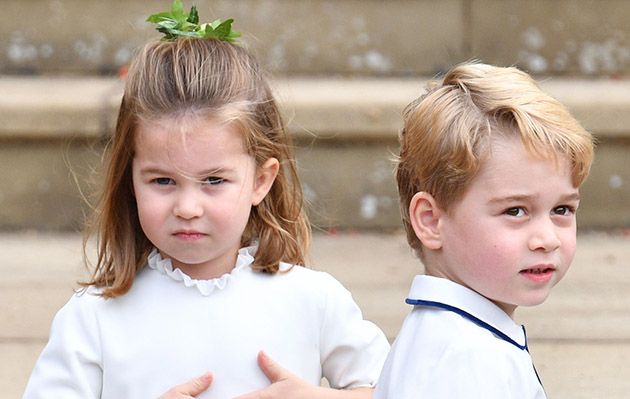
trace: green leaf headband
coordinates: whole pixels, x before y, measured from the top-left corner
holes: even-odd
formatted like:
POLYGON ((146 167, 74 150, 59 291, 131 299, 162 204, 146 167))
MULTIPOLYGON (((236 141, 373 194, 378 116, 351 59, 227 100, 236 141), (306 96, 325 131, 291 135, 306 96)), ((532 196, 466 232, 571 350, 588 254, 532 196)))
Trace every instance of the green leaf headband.
POLYGON ((232 31, 232 27, 233 19, 228 19, 224 21, 218 19, 210 23, 204 23, 199 26, 199 16, 196 8, 193 4, 189 13, 184 12, 182 0, 173 0, 171 11, 154 14, 149 16, 146 21, 157 24, 156 30, 164 34, 163 40, 174 40, 179 37, 202 38, 214 38, 233 43, 237 38, 241 36, 240 32, 232 31))

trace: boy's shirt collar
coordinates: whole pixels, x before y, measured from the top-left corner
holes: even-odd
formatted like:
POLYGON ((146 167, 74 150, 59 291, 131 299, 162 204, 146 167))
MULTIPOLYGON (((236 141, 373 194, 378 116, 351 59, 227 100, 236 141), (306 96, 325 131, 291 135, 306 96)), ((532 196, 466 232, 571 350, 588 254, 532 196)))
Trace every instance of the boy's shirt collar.
POLYGON ((499 338, 511 343, 521 349, 527 350, 527 342, 524 327, 517 324, 501 309, 491 301, 474 291, 447 279, 423 275, 419 275, 414 278, 406 303, 415 305, 434 307, 455 312, 493 333, 499 338))

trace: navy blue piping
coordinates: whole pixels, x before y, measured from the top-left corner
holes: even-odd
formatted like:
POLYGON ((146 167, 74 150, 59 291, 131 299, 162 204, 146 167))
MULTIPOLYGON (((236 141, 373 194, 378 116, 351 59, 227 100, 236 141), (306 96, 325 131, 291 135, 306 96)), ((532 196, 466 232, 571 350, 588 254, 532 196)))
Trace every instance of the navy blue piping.
MULTIPOLYGON (((507 335, 498 329, 467 312, 463 310, 450 305, 438 302, 422 300, 412 299, 406 299, 406 303, 412 305, 419 305, 439 308, 453 312, 470 320, 481 327, 489 331, 498 337, 522 350, 528 351, 527 341, 525 336, 525 345, 521 345, 519 344, 507 335)), ((524 332, 524 327, 522 327, 524 332)))
MULTIPOLYGON (((407 298, 405 302, 411 305, 417 305, 440 308, 457 314, 470 320, 479 326, 489 331, 498 337, 522 350, 529 352, 525 327, 521 325, 524 335, 525 341, 525 345, 521 345, 519 344, 507 335, 493 326, 485 322, 471 314, 463 310, 453 306, 439 302, 413 299, 407 298)), ((542 382, 532 361, 532 364, 534 371, 539 383, 543 386, 542 382)))

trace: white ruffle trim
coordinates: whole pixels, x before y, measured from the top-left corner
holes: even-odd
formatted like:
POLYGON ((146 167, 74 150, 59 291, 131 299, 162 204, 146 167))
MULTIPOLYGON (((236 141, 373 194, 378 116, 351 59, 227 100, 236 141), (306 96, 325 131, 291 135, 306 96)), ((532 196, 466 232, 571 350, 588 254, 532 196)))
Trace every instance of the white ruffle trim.
POLYGON ((193 279, 178 268, 174 270, 170 258, 163 259, 155 247, 148 256, 148 266, 153 269, 167 276, 176 281, 181 282, 187 287, 196 287, 203 296, 208 296, 216 289, 222 290, 227 286, 230 280, 244 268, 249 267, 253 262, 257 246, 251 246, 239 249, 235 266, 230 273, 225 274, 220 277, 206 280, 201 280, 193 279))

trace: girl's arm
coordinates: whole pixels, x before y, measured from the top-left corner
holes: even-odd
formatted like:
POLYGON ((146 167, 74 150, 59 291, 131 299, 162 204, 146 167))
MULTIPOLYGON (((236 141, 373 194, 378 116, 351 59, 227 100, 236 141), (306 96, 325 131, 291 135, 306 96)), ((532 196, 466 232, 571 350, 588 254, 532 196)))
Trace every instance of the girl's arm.
POLYGON ((97 323, 94 310, 90 303, 92 298, 87 294, 83 296, 75 295, 56 315, 53 321, 48 342, 41 354, 34 368, 22 399, 64 398, 71 399, 99 399, 102 386, 101 350, 97 323))
POLYGON ((271 382, 270 386, 261 390, 240 396, 235 399, 289 399, 293 398, 308 399, 372 399, 373 388, 359 388, 344 390, 315 386, 307 383, 283 368, 267 356, 264 352, 260 352, 258 356, 258 363, 261 369, 271 382))

